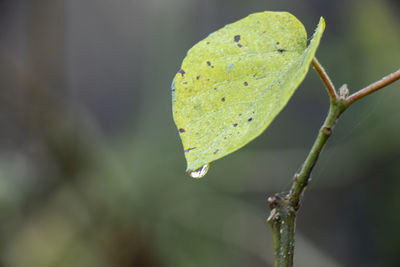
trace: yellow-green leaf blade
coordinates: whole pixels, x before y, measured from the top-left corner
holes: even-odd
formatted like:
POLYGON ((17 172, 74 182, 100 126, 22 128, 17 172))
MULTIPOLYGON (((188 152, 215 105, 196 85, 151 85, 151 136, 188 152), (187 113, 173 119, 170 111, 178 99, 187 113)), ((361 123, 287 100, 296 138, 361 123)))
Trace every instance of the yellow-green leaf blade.
POLYGON ((285 12, 264 12, 252 14, 243 19, 228 25, 207 37, 190 49, 182 64, 181 70, 176 74, 173 84, 173 114, 183 145, 187 162, 188 171, 195 170, 242 147, 262 133, 286 104, 307 73, 309 66, 317 48, 325 26, 322 17, 310 44, 307 48, 307 35, 303 26, 293 15, 285 12))

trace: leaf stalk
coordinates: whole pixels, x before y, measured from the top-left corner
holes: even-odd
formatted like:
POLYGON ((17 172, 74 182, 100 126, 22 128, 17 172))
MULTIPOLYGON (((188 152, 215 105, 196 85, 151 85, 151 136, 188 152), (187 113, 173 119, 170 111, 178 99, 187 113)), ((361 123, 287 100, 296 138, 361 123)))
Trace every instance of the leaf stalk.
POLYGON ((325 86, 329 96, 330 96, 331 100, 336 100, 338 97, 335 87, 333 83, 327 73, 323 67, 319 62, 316 57, 314 57, 311 63, 315 70, 319 75, 325 86))

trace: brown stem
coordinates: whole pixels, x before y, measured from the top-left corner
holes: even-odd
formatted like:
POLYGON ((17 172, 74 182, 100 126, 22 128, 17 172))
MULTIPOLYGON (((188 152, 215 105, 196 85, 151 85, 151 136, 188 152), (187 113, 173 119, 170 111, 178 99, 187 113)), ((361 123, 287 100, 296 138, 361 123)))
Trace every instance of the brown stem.
POLYGON ((347 103, 347 106, 349 106, 360 99, 384 87, 394 82, 399 79, 400 79, 400 69, 395 72, 390 74, 378 81, 374 83, 373 83, 366 87, 351 95, 346 99, 347 103))

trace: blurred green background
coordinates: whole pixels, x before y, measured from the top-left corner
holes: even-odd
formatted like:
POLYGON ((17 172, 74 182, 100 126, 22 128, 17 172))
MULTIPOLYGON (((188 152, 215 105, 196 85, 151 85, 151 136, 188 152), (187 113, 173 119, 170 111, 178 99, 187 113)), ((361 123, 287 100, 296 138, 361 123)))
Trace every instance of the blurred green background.
MULTIPOLYGON (((288 105, 264 134, 241 150, 212 164, 208 175, 202 180, 191 179, 185 172, 185 161, 178 134, 172 121, 170 87, 171 81, 188 49, 211 32, 250 13, 267 10, 289 11, 301 20, 311 35, 321 15, 325 17, 327 25, 317 56, 337 86, 347 82, 352 92, 400 68, 400 2, 395 0, 279 1, 262 0, 0 0, 0 267, 122 266, 143 267, 273 266, 272 235, 266 222, 269 211, 265 199, 276 192, 288 190, 293 174, 300 166, 328 109, 328 98, 318 77, 312 69, 288 105)), ((400 83, 398 82, 359 102, 344 114, 317 165, 298 217, 295 266, 400 266, 400 83)))

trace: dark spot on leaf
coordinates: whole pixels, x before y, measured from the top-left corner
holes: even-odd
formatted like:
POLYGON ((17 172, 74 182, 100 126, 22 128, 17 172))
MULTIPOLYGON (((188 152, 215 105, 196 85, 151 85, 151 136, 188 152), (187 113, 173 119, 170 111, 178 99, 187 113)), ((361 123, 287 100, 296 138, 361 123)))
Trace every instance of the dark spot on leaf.
POLYGON ((214 88, 214 90, 217 90, 217 88, 214 88))
POLYGON ((196 149, 196 147, 192 147, 194 148, 189 148, 183 151, 186 153, 192 150, 196 149))
POLYGON ((248 86, 248 82, 245 81, 244 84, 244 86, 248 86))
POLYGON ((242 46, 240 43, 236 45, 239 47, 240 49, 242 46))
POLYGON ((181 128, 179 130, 180 134, 181 133, 185 132, 185 129, 181 128))
POLYGON ((237 127, 238 125, 239 124, 235 123, 234 122, 233 127, 237 127))
POLYGON ((214 154, 214 155, 218 153, 219 151, 219 149, 218 149, 212 153, 214 154))
POLYGON ((211 43, 209 41, 205 43, 208 45, 211 43))
POLYGON ((225 97, 224 97, 220 100, 223 102, 225 102, 225 97))
POLYGON ((225 136, 224 139, 225 140, 228 138, 225 136))
POLYGON ((276 45, 279 45, 281 43, 278 41, 277 40, 276 45))
POLYGON ((185 73, 185 71, 183 69, 181 69, 177 72, 180 73, 183 77, 185 73))
POLYGON ((196 79, 199 80, 200 78, 200 76, 197 76, 196 79))
POLYGON ((241 113, 237 116, 242 116, 242 113, 241 113))
POLYGON ((235 42, 239 42, 241 37, 240 35, 236 35, 235 37, 234 35, 234 40, 235 42))
POLYGON ((250 122, 254 119, 252 118, 250 118, 249 117, 248 122, 250 122))
POLYGON ((280 53, 286 52, 286 50, 284 49, 278 49, 277 51, 280 53))
POLYGON ((209 61, 207 61, 207 65, 210 66, 211 66, 211 62, 209 61))

